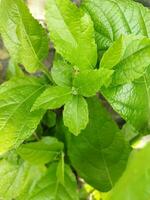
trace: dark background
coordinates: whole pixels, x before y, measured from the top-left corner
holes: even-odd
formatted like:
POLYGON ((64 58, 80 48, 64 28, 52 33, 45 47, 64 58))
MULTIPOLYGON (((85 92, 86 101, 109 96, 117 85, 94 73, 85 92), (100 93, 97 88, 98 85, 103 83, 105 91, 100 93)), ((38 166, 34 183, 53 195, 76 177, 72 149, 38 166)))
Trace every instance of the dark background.
POLYGON ((141 3, 146 6, 150 7, 150 0, 135 0, 141 3))

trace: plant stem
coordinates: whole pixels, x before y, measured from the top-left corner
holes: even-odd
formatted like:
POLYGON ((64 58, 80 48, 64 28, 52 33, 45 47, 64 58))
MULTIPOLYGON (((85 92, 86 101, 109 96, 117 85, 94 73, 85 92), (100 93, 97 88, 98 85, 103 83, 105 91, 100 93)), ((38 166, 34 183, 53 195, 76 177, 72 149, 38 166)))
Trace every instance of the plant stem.
POLYGON ((51 74, 46 67, 42 64, 42 70, 43 72, 47 77, 50 81, 51 83, 55 83, 54 82, 52 78, 51 74))

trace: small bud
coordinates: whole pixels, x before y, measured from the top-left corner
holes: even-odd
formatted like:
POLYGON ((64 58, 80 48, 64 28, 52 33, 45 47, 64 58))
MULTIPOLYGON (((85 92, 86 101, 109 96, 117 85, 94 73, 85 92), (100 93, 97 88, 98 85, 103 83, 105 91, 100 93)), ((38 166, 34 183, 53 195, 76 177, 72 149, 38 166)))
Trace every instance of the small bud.
POLYGON ((72 87, 72 94, 74 95, 78 95, 78 92, 76 88, 74 87, 72 87))
POLYGON ((80 69, 76 66, 73 67, 74 71, 74 75, 78 75, 80 71, 80 69))

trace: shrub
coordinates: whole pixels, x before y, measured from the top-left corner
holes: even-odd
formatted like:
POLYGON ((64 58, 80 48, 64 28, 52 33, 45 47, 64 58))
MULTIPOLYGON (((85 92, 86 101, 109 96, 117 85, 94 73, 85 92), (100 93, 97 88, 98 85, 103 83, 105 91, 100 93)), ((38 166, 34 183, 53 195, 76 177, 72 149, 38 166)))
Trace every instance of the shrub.
POLYGON ((0 164, 0 200, 60 200, 71 200, 85 199, 93 195, 93 199, 120 200, 149 200, 150 194, 150 155, 150 146, 148 145, 138 152, 135 148, 135 142, 144 135, 148 135, 150 130, 150 13, 149 9, 144 7, 140 4, 131 0, 83 0, 79 7, 69 0, 46 0, 46 26, 44 27, 31 15, 23 0, 0 0, 0 32, 5 45, 10 55, 12 65, 17 72, 0 86, 0 153, 1 157, 0 164), (52 68, 46 66, 44 61, 48 56, 50 42, 54 44, 55 54, 52 68), (117 114, 121 118, 125 120, 125 124, 121 129, 112 117, 112 113, 104 103, 103 98, 117 114))

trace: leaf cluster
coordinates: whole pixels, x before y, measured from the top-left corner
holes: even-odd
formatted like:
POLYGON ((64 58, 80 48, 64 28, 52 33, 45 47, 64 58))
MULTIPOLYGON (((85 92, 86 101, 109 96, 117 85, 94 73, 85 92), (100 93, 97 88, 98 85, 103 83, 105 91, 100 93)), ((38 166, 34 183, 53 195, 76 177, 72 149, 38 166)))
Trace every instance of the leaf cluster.
POLYGON ((149 133, 150 127, 150 33, 150 10, 131 0, 83 0, 80 6, 68 0, 46 0, 46 27, 42 26, 31 14, 23 0, 0 0, 0 33, 11 58, 8 74, 8 80, 0 86, 0 193, 0 200, 60 200, 74 200, 85 199, 92 194, 98 199, 102 197, 98 191, 103 193, 110 192, 104 195, 104 199, 109 200, 139 200, 148 200, 150 181, 149 170, 150 166, 147 161, 149 160, 149 145, 140 151, 133 150, 135 140, 149 133), (121 130, 104 105, 101 98, 102 95, 110 105, 125 122, 124 126, 121 130), (51 69, 44 64, 49 52, 50 43, 53 43, 56 52, 51 69), (93 187, 93 193, 87 189, 85 182, 93 187), (131 174, 134 175, 131 181, 131 174), (20 67, 24 68, 23 72, 20 67))

